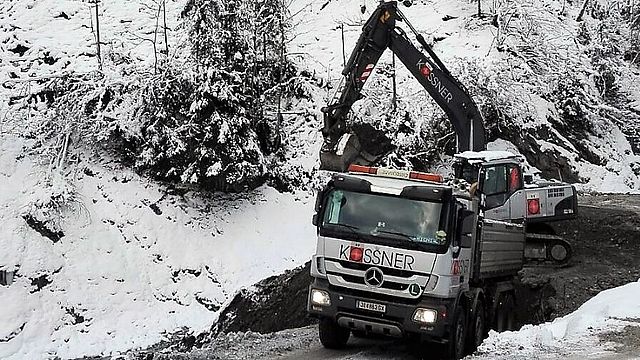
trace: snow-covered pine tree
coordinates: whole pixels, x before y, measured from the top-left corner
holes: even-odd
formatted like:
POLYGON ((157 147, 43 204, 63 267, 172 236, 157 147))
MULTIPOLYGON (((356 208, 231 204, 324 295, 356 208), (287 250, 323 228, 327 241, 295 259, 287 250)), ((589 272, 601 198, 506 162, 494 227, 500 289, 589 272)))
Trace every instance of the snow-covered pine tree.
POLYGON ((166 71, 163 80, 154 83, 142 97, 145 104, 137 115, 144 119, 142 148, 137 164, 142 168, 151 169, 158 177, 203 185, 212 189, 239 190, 262 183, 267 173, 267 154, 273 150, 267 137, 273 137, 273 125, 264 119, 265 91, 278 86, 281 69, 289 69, 281 64, 280 50, 285 28, 282 23, 286 9, 282 2, 266 1, 248 2, 235 0, 223 1, 191 0, 183 13, 191 44, 191 63, 193 71, 181 73, 166 71))

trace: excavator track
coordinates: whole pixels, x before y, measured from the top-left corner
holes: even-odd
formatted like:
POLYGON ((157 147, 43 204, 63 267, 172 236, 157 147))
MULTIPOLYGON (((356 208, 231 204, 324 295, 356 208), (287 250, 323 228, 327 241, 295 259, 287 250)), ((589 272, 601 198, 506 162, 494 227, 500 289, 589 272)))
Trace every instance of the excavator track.
POLYGON ((559 236, 550 234, 528 233, 527 235, 525 249, 525 258, 528 266, 552 266, 563 267, 568 265, 572 255, 572 248, 571 244, 559 236))

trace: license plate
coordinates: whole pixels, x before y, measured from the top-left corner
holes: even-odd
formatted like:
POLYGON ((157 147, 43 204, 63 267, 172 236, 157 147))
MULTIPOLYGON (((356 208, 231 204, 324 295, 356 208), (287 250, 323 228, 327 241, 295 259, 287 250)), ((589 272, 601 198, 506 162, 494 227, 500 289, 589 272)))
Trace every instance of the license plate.
POLYGON ((368 302, 360 301, 356 301, 356 308, 372 311, 383 313, 386 312, 386 305, 368 302))

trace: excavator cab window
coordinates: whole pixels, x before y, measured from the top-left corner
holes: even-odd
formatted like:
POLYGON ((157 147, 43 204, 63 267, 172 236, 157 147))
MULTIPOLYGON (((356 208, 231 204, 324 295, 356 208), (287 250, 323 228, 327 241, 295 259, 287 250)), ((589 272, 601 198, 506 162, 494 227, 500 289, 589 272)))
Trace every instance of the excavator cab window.
POLYGON ((483 192, 486 196, 490 196, 505 193, 508 191, 507 184, 507 169, 506 165, 497 165, 485 167, 484 176, 483 188, 483 192))
POLYGON ((454 163, 454 173, 456 178, 466 180, 470 185, 478 181, 479 167, 477 164, 471 164, 465 161, 462 161, 454 163))
POLYGON ((486 201, 485 205, 486 209, 492 209, 504 205, 511 195, 523 187, 523 181, 520 167, 515 164, 501 164, 497 165, 490 165, 484 166, 483 172, 482 191, 486 196, 486 201))

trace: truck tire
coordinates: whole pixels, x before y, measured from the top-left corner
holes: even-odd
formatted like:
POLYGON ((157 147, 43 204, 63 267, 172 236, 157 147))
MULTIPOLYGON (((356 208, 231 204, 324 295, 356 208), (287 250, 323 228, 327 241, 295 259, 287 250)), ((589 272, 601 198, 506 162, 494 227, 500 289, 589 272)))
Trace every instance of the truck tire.
POLYGON ((449 333, 448 342, 446 345, 444 354, 447 359, 456 360, 462 359, 465 355, 465 347, 467 339, 467 323, 464 309, 459 306, 455 311, 453 320, 451 324, 452 325, 449 333))
POLYGON ((478 300, 476 307, 474 311, 474 315, 470 322, 470 326, 468 330, 467 343, 467 352, 470 354, 476 351, 479 346, 485 338, 486 330, 486 323, 484 306, 482 300, 478 300))
POLYGON ((512 294, 504 294, 500 304, 497 310, 495 328, 497 332, 510 331, 515 330, 515 302, 512 294))
POLYGON ((340 327, 336 322, 332 320, 327 318, 320 319, 319 328, 319 335, 320 341, 325 348, 332 349, 339 349, 344 348, 349 338, 350 334, 350 330, 345 328, 340 327))

